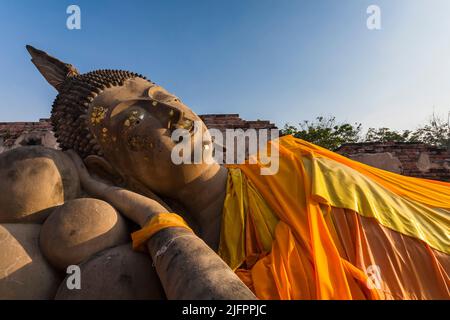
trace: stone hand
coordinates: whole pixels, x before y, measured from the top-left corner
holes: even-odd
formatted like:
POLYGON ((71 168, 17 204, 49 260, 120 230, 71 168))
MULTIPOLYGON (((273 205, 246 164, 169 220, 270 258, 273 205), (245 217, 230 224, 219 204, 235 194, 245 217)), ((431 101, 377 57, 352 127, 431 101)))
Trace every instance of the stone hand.
POLYGON ((73 161, 78 172, 81 184, 84 190, 94 197, 105 200, 127 217, 141 226, 145 224, 148 219, 158 213, 168 212, 169 211, 166 205, 165 206, 157 201, 128 190, 107 184, 91 176, 88 171, 82 160, 77 153, 72 150, 68 150, 67 153, 73 161))
POLYGON ((92 196, 102 198, 105 191, 110 185, 107 184, 91 176, 82 160, 78 154, 73 150, 69 150, 65 152, 72 160, 77 170, 82 188, 89 194, 92 196))

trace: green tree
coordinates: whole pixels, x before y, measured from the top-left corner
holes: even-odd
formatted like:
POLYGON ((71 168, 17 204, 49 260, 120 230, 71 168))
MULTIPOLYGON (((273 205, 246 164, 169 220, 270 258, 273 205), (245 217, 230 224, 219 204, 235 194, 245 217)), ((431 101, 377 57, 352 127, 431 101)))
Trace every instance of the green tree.
POLYGON ((374 128, 369 128, 364 138, 364 142, 406 142, 410 141, 411 137, 411 131, 407 130, 400 132, 386 128, 380 128, 376 129, 374 128))
POLYGON ((413 131, 409 130, 399 131, 384 127, 380 128, 369 128, 367 132, 364 136, 361 135, 362 125, 359 123, 352 124, 348 123, 338 123, 334 117, 327 117, 319 116, 313 121, 303 120, 298 127, 287 124, 281 131, 281 135, 291 135, 331 150, 335 150, 344 143, 367 142, 408 142, 423 143, 438 147, 450 148, 450 112, 449 119, 445 120, 434 113, 428 122, 413 131))
POLYGON ((294 126, 287 124, 285 126, 281 131, 281 135, 291 135, 331 150, 335 150, 344 143, 350 143, 359 142, 362 125, 359 123, 352 124, 346 123, 337 123, 335 117, 329 117, 319 116, 313 121, 304 120, 303 122, 299 123, 299 127, 294 126))
POLYGON ((430 120, 424 125, 413 132, 410 140, 420 142, 431 145, 444 148, 450 148, 450 123, 449 119, 450 113, 446 120, 433 113, 430 120))

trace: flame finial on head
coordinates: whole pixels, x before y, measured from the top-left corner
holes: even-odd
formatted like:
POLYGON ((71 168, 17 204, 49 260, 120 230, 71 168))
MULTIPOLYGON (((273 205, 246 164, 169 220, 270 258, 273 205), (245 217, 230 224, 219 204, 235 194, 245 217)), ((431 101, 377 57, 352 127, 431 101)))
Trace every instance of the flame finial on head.
POLYGON ((64 81, 69 77, 75 76, 79 74, 78 70, 72 65, 61 61, 49 55, 45 52, 37 49, 27 44, 26 47, 32 58, 31 60, 36 67, 46 80, 59 92, 64 81))

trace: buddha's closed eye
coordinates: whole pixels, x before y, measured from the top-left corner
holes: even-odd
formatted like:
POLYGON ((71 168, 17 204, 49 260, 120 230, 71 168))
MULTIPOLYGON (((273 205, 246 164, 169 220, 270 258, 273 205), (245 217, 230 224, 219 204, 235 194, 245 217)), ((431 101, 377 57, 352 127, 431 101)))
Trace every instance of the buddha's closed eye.
POLYGON ((144 112, 142 111, 134 110, 130 112, 128 116, 124 121, 124 126, 127 127, 132 127, 140 124, 143 119, 144 121, 144 112))
POLYGON ((126 117, 124 118, 123 123, 125 127, 131 127, 144 121, 145 116, 143 115, 147 114, 152 118, 159 121, 162 128, 172 129, 178 128, 181 123, 183 128, 186 126, 190 128, 187 122, 180 120, 184 120, 182 111, 177 108, 153 99, 145 98, 143 99, 136 99, 127 101, 120 103, 113 108, 110 115, 110 119, 126 117))

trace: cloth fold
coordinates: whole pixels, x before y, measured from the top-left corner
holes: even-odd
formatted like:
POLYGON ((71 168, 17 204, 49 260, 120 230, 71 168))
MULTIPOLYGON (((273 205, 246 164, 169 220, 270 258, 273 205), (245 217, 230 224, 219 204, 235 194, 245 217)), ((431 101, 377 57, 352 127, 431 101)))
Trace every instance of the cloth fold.
POLYGON ((260 163, 228 166, 229 176, 224 209, 219 254, 252 290, 260 299, 425 299, 438 298, 449 299, 449 276, 450 184, 402 176, 367 166, 301 140, 288 136, 269 142, 268 148, 279 148, 279 171, 273 175, 260 175, 260 163))
POLYGON ((131 234, 132 240, 132 244, 133 250, 147 252, 145 245, 150 238, 155 234, 160 231, 166 228, 173 227, 181 227, 193 231, 191 229, 183 218, 177 214, 173 213, 159 213, 152 217, 140 230, 136 231, 131 234))

